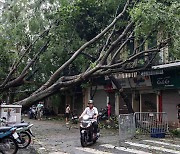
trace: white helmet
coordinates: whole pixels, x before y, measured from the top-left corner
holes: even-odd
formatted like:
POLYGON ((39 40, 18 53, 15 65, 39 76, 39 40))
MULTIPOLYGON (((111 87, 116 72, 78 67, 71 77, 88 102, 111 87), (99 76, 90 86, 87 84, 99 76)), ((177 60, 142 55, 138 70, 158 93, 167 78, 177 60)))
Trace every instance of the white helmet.
POLYGON ((89 100, 88 104, 93 104, 93 100, 89 100))

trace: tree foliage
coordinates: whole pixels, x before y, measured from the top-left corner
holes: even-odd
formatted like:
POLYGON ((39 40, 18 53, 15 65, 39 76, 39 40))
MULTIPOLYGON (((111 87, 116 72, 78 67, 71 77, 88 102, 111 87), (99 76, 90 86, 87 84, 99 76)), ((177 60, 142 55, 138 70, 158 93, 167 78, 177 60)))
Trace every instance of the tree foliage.
POLYGON ((172 53, 176 57, 179 55, 180 41, 178 36, 180 31, 179 24, 179 4, 177 0, 170 1, 166 0, 155 1, 157 0, 148 1, 144 0, 139 2, 134 0, 130 0, 130 4, 125 0, 121 1, 115 0, 74 0, 54 0, 40 1, 19 0, 5 5, 0 21, 1 24, 0 29, 1 38, 0 39, 0 52, 1 56, 0 63, 1 86, 0 87, 1 91, 12 91, 12 86, 14 91, 19 90, 27 90, 32 91, 32 96, 18 103, 24 104, 27 102, 32 103, 40 99, 47 97, 60 90, 64 90, 69 86, 76 84, 95 76, 107 75, 117 72, 130 72, 145 69, 150 65, 156 52, 165 45, 164 40, 170 39, 169 45, 172 53), (162 41, 158 46, 154 44, 148 50, 144 51, 144 43, 147 41, 151 42, 163 28, 163 34, 162 41), (129 47, 135 40, 139 40, 139 47, 136 51, 129 47), (149 61, 143 60, 146 52, 149 61), (142 52, 137 54, 137 50, 142 52))
POLYGON ((139 2, 136 7, 133 8, 130 12, 132 19, 132 20, 136 21, 136 29, 135 27, 136 36, 145 36, 149 35, 149 32, 153 32, 157 34, 159 32, 163 31, 163 36, 161 37, 165 38, 169 37, 171 38, 171 42, 170 51, 173 56, 177 58, 180 58, 180 41, 179 37, 180 33, 180 4, 178 0, 154 0, 148 1, 144 0, 144 1, 139 2))

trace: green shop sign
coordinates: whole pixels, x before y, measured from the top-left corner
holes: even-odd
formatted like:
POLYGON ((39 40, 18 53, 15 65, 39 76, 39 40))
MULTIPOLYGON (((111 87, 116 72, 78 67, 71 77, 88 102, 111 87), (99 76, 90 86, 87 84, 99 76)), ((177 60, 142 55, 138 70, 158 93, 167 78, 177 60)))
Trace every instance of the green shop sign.
POLYGON ((164 74, 151 76, 152 84, 153 89, 159 89, 157 90, 166 89, 180 89, 180 70, 176 69, 174 70, 166 70, 165 69, 164 74))

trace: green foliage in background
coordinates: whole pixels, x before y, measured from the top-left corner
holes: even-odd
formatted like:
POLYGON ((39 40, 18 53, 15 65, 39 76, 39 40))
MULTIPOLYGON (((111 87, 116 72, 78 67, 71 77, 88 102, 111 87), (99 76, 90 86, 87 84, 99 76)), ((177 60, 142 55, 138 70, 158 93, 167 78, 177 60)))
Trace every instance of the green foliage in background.
POLYGON ((130 11, 131 16, 134 21, 136 22, 136 26, 135 30, 137 39, 139 37, 150 35, 148 34, 151 32, 156 33, 161 32, 161 38, 165 38, 170 37, 171 39, 171 43, 169 48, 171 53, 170 54, 174 56, 176 58, 180 58, 180 8, 180 4, 178 0, 153 0, 149 1, 145 0, 141 0, 136 7, 131 10, 130 11))

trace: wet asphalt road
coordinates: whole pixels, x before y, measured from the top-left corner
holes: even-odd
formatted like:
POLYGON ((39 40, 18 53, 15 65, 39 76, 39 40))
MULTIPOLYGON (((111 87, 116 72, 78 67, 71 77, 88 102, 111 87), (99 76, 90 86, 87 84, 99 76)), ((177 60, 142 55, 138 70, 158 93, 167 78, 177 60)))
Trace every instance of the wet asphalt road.
MULTIPOLYGON (((74 154, 78 153, 79 154, 84 153, 88 153, 77 149, 82 148, 80 144, 79 124, 73 125, 68 125, 68 128, 64 121, 52 120, 42 120, 42 121, 25 118, 25 121, 28 122, 35 124, 32 128, 32 130, 35 136, 37 136, 33 140, 29 149, 21 150, 18 151, 18 154, 25 154, 25 150, 28 154, 37 153, 35 152, 44 154, 49 153, 67 153, 74 154), (36 152, 33 150, 36 149, 36 152)), ((116 130, 107 130, 103 129, 105 130, 101 130, 101 136, 97 142, 97 143, 90 146, 89 147, 89 148, 100 149, 104 151, 99 145, 100 144, 112 143, 113 144, 117 142, 118 140, 118 131, 116 130)), ((104 150, 107 151, 107 150, 108 149, 104 150)))
POLYGON ((18 154, 62 154, 66 153, 67 154, 114 154, 112 153, 125 154, 133 153, 140 154, 160 154, 158 153, 167 154, 180 154, 180 139, 173 139, 169 137, 162 139, 158 139, 147 137, 139 137, 136 139, 129 140, 125 142, 119 143, 119 139, 118 130, 105 129, 101 129, 101 135, 98 141, 94 144, 86 148, 82 148, 80 144, 79 124, 75 125, 71 125, 70 129, 66 126, 64 121, 52 120, 44 120, 40 121, 36 120, 32 120, 25 118, 25 122, 29 122, 34 124, 32 131, 34 132, 35 138, 32 142, 28 149, 20 150, 19 149, 18 154))

